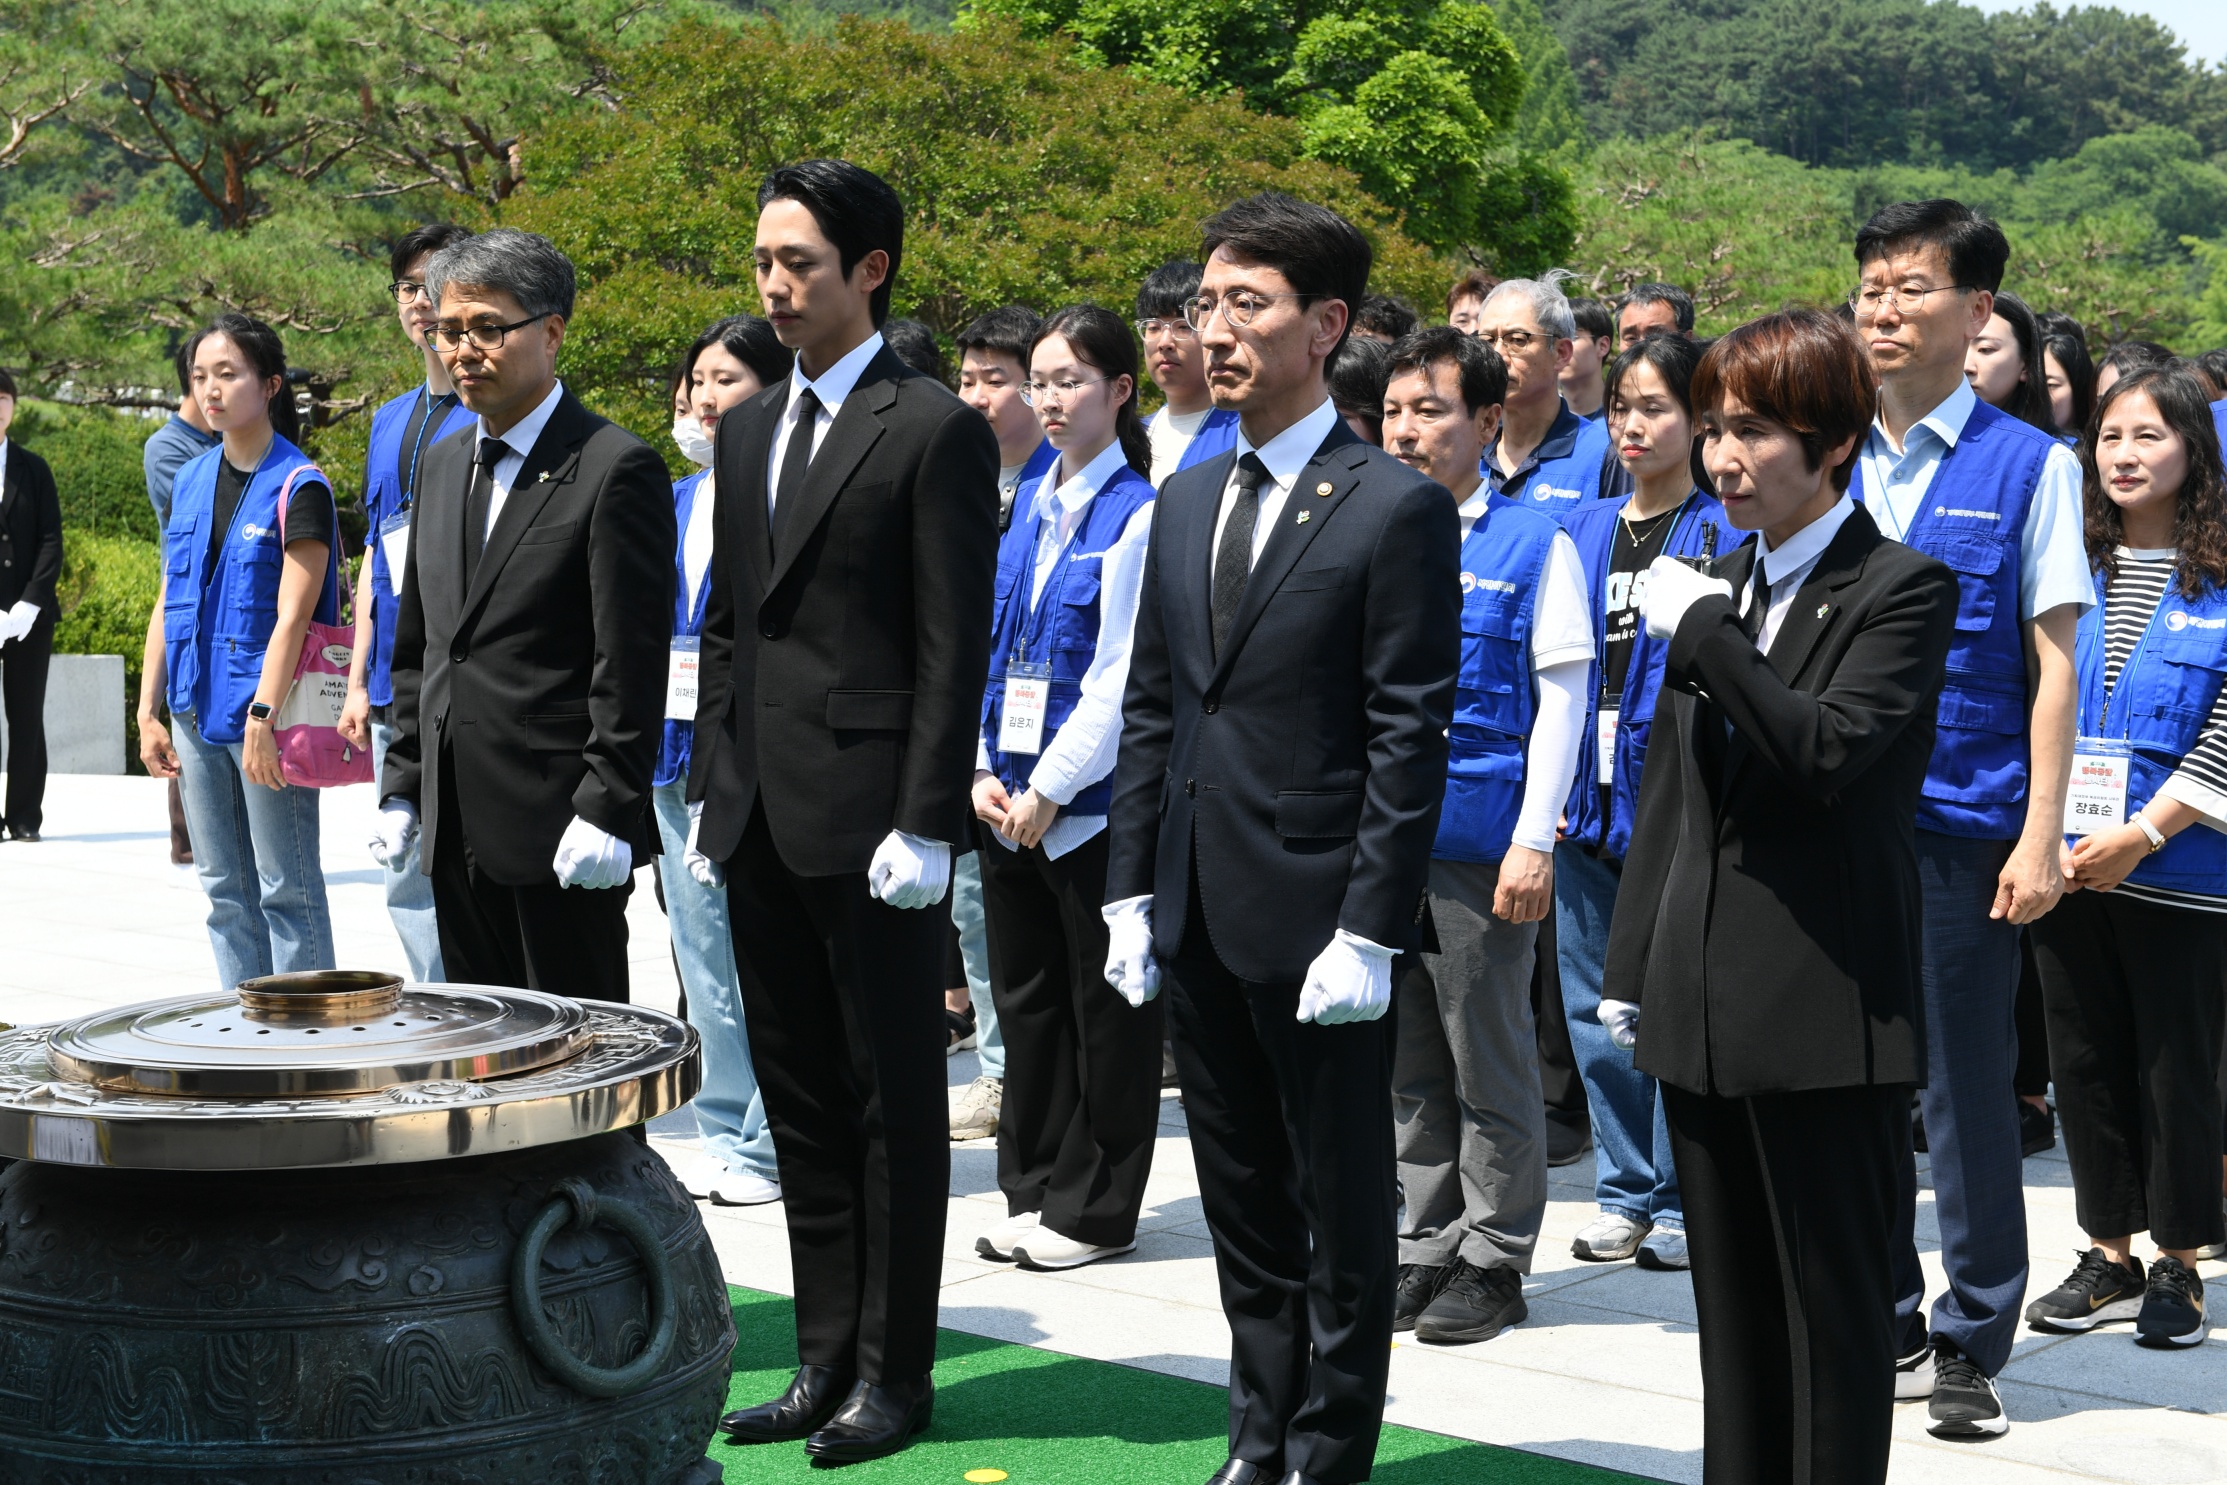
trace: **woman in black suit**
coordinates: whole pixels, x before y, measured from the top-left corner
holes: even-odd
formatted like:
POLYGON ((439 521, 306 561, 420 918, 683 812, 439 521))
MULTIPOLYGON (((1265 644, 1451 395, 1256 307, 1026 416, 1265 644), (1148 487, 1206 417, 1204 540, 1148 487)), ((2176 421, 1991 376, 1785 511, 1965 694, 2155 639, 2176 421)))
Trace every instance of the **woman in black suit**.
POLYGON ((1731 525, 1760 533, 1708 577, 1667 557, 1652 565, 1643 616, 1651 634, 1670 642, 1664 689, 1609 946, 1601 1019, 1662 1085, 1685 1205, 1704 1364, 1706 1482, 1879 1482, 1888 1468, 1894 1347, 1890 1244, 1898 1162, 1909 1157, 1909 1090, 1926 1076, 1916 1012, 1921 918, 1913 826, 1957 599, 1953 574, 1914 549, 1886 540, 1845 493, 1857 445, 1874 416, 1874 382, 1852 332, 1824 314, 1768 315, 1715 343, 1692 382, 1708 468, 1731 525))
POLYGON ((0 704, 4 704, 8 730, 6 769, 9 781, 0 822, 8 836, 27 843, 39 840, 47 762, 43 708, 57 612, 56 585, 62 562, 61 518, 55 481, 45 460, 8 439, 16 404, 16 386, 6 371, 0 371, 0 506, 0 704))

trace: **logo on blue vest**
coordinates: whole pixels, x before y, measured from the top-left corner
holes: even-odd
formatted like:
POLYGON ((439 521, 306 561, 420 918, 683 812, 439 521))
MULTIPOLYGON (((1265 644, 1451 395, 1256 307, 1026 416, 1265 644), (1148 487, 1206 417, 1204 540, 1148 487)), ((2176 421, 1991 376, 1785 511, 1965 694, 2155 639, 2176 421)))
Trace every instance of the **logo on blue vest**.
POLYGON ((1462 592, 1468 594, 1480 588, 1488 590, 1512 594, 1517 591, 1516 585, 1511 581, 1479 577, 1465 570, 1460 577, 1462 592))
POLYGON ((2167 629, 2176 633, 2191 627, 2208 630, 2227 628, 2227 617, 2204 618, 2192 616, 2185 612, 2176 610, 2168 613, 2164 619, 2167 629))

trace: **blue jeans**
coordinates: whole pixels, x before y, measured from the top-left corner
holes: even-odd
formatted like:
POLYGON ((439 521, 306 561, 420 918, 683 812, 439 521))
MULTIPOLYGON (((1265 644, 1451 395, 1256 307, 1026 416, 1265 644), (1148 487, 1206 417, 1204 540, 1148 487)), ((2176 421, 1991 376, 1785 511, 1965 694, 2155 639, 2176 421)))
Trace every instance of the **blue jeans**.
POLYGON ((1594 856, 1577 842, 1561 842, 1554 851, 1557 953, 1563 1001, 1572 1047, 1589 1102, 1596 1147, 1596 1200, 1601 1210, 1673 1230, 1683 1230, 1683 1215, 1663 1105, 1654 1079, 1634 1068, 1632 1054, 1615 1048, 1599 1019, 1609 929, 1620 882, 1620 864, 1594 856))
POLYGON ((181 795, 199 879, 210 902, 208 926, 221 987, 228 992, 243 980, 271 974, 334 968, 335 959, 330 915, 320 860, 320 792, 295 786, 274 790, 248 782, 242 770, 242 744, 213 744, 201 738, 194 718, 189 714, 173 718, 172 740, 180 763, 181 795))
POLYGON ((1934 1304, 1929 1327, 1921 1314, 1925 1283, 1915 1244, 1916 1180, 1914 1158, 1906 1141, 1900 1157, 1900 1195, 1894 1262, 1900 1354, 1909 1354, 1925 1335, 1949 1338, 1982 1372, 1994 1377, 2007 1362, 2014 1341, 2029 1268, 2017 1102, 2013 1086, 2017 1057, 2015 1003, 2021 965, 2017 926, 1987 916, 2012 842, 1955 837, 1921 829, 1916 833, 1923 913, 1922 1006, 1929 1082, 1920 1092, 1947 1290, 1934 1304))
MULTIPOLYGON (((412 980, 421 983, 441 982, 445 979, 437 929, 431 879, 421 871, 420 836, 414 832, 404 852, 388 861, 384 884, 387 909, 404 951, 412 980)), ((383 775, 385 757, 397 734, 391 725, 376 721, 371 723, 375 779, 383 775)))
POLYGON ((981 1075, 1003 1082, 1005 1072, 1005 1049, 991 991, 980 862, 975 852, 966 852, 954 861, 951 896, 953 921, 958 932, 971 1003, 976 1015, 978 1057, 981 1075))
POLYGON ((686 1015, 701 1041, 703 1078, 693 1106, 705 1150, 730 1168, 778 1181, 773 1139, 754 1069, 742 1008, 725 890, 706 888, 682 865, 689 830, 686 778, 654 788, 654 804, 664 855, 664 868, 660 873, 675 959, 687 1000, 686 1015))

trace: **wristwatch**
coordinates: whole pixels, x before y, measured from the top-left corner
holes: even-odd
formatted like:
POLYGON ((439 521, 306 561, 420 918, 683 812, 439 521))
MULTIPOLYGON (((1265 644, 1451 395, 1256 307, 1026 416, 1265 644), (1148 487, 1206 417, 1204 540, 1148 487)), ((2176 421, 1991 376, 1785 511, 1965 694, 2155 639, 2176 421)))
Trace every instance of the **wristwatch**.
POLYGON ((247 714, 258 720, 269 721, 273 712, 273 708, 270 704, 259 701, 252 701, 247 708, 247 714))
POLYGON ((2165 846, 2167 839, 2145 815, 2138 812, 2133 817, 2132 822, 2149 841, 2147 854, 2155 854, 2165 846))

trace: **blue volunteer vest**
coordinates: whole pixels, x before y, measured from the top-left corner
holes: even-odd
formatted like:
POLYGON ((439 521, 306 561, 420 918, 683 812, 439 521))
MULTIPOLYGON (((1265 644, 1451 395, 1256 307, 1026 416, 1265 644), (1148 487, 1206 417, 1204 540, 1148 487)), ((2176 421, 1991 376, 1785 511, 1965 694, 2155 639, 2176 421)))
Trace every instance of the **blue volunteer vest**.
MULTIPOLYGON (((1956 444, 1941 460, 1904 541, 1947 565, 1957 576, 1958 606, 1937 717, 1938 731, 1917 814, 1917 827, 1958 837, 2015 839, 2023 824, 2028 781, 2027 682, 2020 617, 2021 533, 2048 454, 2057 444, 2052 436, 1978 401, 1956 444)), ((1848 493, 1860 503, 1865 499, 1863 462, 1859 458, 1848 493)))
MULTIPOLYGON (((1667 656, 1668 643, 1654 639, 1640 626, 1624 679, 1615 740, 1608 816, 1604 819, 1598 776, 1597 734, 1600 703, 1597 686, 1589 690, 1586 725, 1577 778, 1566 806, 1565 838, 1591 845, 1602 854, 1620 860, 1629 852, 1638 789, 1667 656)), ((1570 513, 1564 522, 1587 572, 1597 668, 1604 661, 1606 617, 1602 600, 1608 577, 1617 528, 1630 498, 1589 504, 1570 513)), ((1696 489, 1674 521, 1662 554, 1675 557, 1696 557, 1702 554, 1705 530, 1716 527, 1718 555, 1727 555, 1745 537, 1731 530, 1716 499, 1696 489)))
MULTIPOLYGON (((164 634, 168 705, 174 714, 192 713, 204 740, 225 745, 243 740, 246 710, 260 681, 275 622, 283 555, 282 534, 276 529, 278 496, 290 472, 304 471, 296 480, 329 484, 305 454, 286 439, 275 434, 270 448, 245 487, 212 567, 209 554, 210 527, 215 518, 215 487, 223 454, 221 446, 196 456, 179 470, 174 487, 171 520, 166 532, 164 634)), ((314 617, 320 622, 337 623, 337 581, 330 570, 314 617)))
POLYGON ((1543 569, 1559 526, 1551 516, 1494 495, 1461 547, 1461 659, 1449 745, 1448 779, 1433 856, 1450 861, 1496 862, 1505 857, 1522 803, 1527 742, 1538 707, 1529 648, 1543 569))
POLYGON ((368 527, 367 542, 372 574, 372 629, 365 673, 369 700, 380 707, 393 703, 391 668, 400 574, 389 572, 378 534, 381 526, 392 516, 410 507, 416 492, 404 492, 399 466, 415 451, 420 462, 424 452, 450 434, 475 422, 476 418, 451 397, 445 414, 429 420, 414 449, 405 449, 404 442, 422 387, 387 401, 373 415, 365 466, 364 505, 368 527))
MULTIPOLYGON (((1007 666, 1015 662, 1049 666, 1051 675, 1042 747, 1047 751, 1080 700, 1080 685, 1095 655, 1102 616, 1102 581, 1105 556, 1138 510, 1155 499, 1151 483, 1124 463, 1095 494, 1048 575, 1040 600, 1031 606, 1035 552, 1043 513, 1036 510, 1043 477, 1022 486, 1016 496, 1016 517, 999 546, 990 666, 981 709, 981 734, 991 768, 1012 796, 1020 795, 1040 754, 1007 754, 998 750, 1007 666)), ((1111 775, 1080 790, 1062 812, 1082 816, 1107 814, 1111 802, 1111 775)))
POLYGON ((2215 431, 2221 444, 2223 453, 2227 453, 2227 397, 2210 405, 2215 425, 2215 431))
POLYGON ((1547 435, 1516 472, 1503 478, 1494 462, 1494 449, 1488 449, 1481 463, 1481 472, 1495 494, 1503 494, 1527 506, 1540 508, 1558 521, 1579 505, 1599 497, 1602 467, 1610 446, 1605 420, 1588 420, 1570 411, 1565 402, 1547 435))
MULTIPOLYGON (((2098 574, 2099 601, 2080 621, 2076 653, 2080 691, 2079 735, 2124 740, 2132 749, 2126 805, 2127 820, 2151 800, 2198 740, 2227 674, 2227 592, 2213 586, 2192 600, 2169 586, 2107 698, 2104 690, 2106 597, 2098 574)), ((2214 895, 2227 895, 2227 835, 2200 823, 2183 830, 2129 873, 2130 883, 2214 895)))
MULTIPOLYGON (((691 603, 685 557, 685 541, 694 503, 703 490, 709 470, 700 470, 673 484, 678 532, 676 543, 673 636, 701 636, 711 586, 709 574, 691 603)), ((652 787, 659 787, 686 779, 692 755, 693 721, 665 719, 652 787)))
MULTIPOLYGON (((1239 416, 1234 410, 1212 409, 1197 429, 1179 461, 1176 472, 1187 469, 1235 449, 1239 428, 1239 416)), ((1147 421, 1148 425, 1166 416, 1164 408, 1147 421)))

